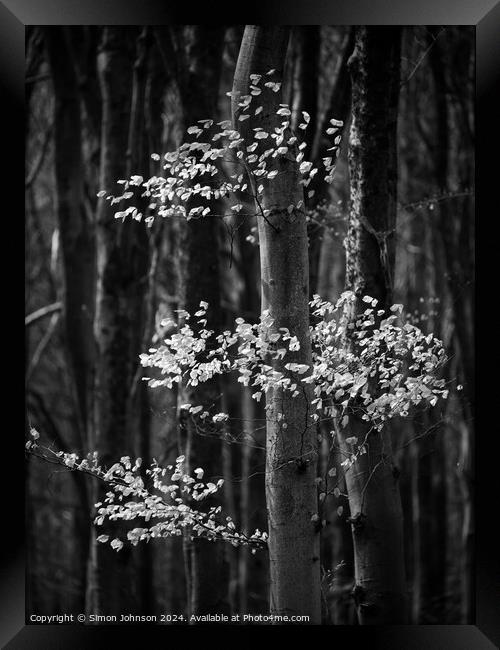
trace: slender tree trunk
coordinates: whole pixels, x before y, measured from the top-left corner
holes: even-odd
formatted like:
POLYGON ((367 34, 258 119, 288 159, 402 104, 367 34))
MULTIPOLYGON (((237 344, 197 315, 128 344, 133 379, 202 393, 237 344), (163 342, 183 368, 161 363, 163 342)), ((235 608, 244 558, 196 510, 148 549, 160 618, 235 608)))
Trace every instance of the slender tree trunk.
MULTIPOLYGON (((325 132, 331 118, 346 122, 349 114, 351 98, 350 79, 347 66, 348 60, 352 53, 354 40, 354 28, 350 28, 343 38, 342 51, 336 63, 335 80, 328 108, 323 123, 316 130, 309 133, 311 140, 307 151, 310 151, 311 159, 315 161, 315 167, 322 168, 322 158, 329 155, 328 149, 331 145, 331 141, 325 132)), ((312 222, 308 225, 309 249, 310 298, 317 293, 320 279, 320 263, 322 243, 329 233, 322 224, 312 222)), ((314 195, 309 202, 310 207, 326 205, 331 201, 330 186, 324 182, 322 173, 318 173, 313 179, 308 189, 314 191, 314 195)), ((329 245, 328 250, 330 261, 334 256, 329 245)), ((308 111, 308 102, 304 101, 304 109, 308 111)), ((309 93, 312 87, 308 84, 309 93)), ((304 100, 307 96, 304 91, 304 100)), ((320 74, 318 69, 316 75, 320 74)))
POLYGON ((75 72, 73 68, 66 41, 67 35, 63 29, 56 27, 45 29, 45 39, 51 67, 55 99, 54 125, 56 208, 60 233, 63 264, 63 307, 65 335, 70 365, 75 384, 77 399, 77 412, 83 441, 89 425, 91 389, 94 357, 93 334, 93 323, 95 288, 95 243, 92 226, 84 209, 83 186, 82 135, 80 105, 75 72))
MULTIPOLYGON (((240 522, 241 530, 246 534, 251 534, 250 527, 250 482, 249 478, 252 454, 252 442, 245 437, 241 449, 241 480, 240 503, 240 522)), ((239 610, 243 613, 248 611, 249 567, 249 550, 247 546, 243 546, 239 548, 238 567, 239 610)), ((251 396, 251 389, 248 387, 243 387, 242 406, 243 431, 253 438, 255 423, 255 403, 251 396)))
MULTIPOLYGON (((393 233, 396 215, 396 147, 397 105, 399 85, 400 33, 399 28, 361 27, 356 30, 355 48, 349 62, 352 81, 352 118, 349 159, 351 180, 351 206, 347 248, 347 270, 346 286, 358 296, 354 317, 363 310, 362 296, 369 295, 378 299, 381 307, 387 308, 392 300, 392 278, 394 263, 393 233)), ((338 433, 342 453, 349 455, 346 437, 356 436, 361 443, 367 435, 368 453, 361 456, 346 473, 354 545, 356 585, 353 592, 361 624, 393 624, 406 622, 406 615, 402 511, 396 470, 393 465, 390 434, 387 427, 380 432, 371 432, 364 421, 351 415, 348 427, 338 433)))
MULTIPOLYGON (((147 269, 144 264, 145 257, 136 230, 145 226, 132 223, 118 223, 113 217, 115 209, 107 200, 99 199, 97 216, 97 288, 95 334, 98 351, 96 374, 94 423, 95 447, 104 466, 109 466, 119 449, 121 455, 133 455, 135 446, 132 434, 131 392, 137 367, 142 327, 141 320, 143 292, 147 277, 147 269)), ((132 69, 132 33, 122 28, 105 27, 103 31, 98 57, 99 80, 103 104, 101 140, 100 187, 110 191, 116 187, 116 181, 125 177, 130 113, 132 69)), ((105 614, 137 610, 138 602, 137 582, 132 550, 127 546, 117 554, 107 545, 96 543, 95 538, 99 533, 93 530, 92 559, 88 600, 89 611, 105 614)), ((102 487, 97 485, 94 496, 95 501, 103 500, 102 487)))
MULTIPOLYGON (((310 624, 318 624, 321 618, 320 585, 319 532, 311 518, 317 511, 317 492, 315 483, 317 458, 316 428, 309 415, 311 395, 307 390, 295 399, 279 390, 267 395, 266 494, 268 513, 271 592, 270 610, 274 614, 308 615, 310 624), (284 418, 278 421, 278 414, 283 414, 284 418)), ((264 186, 264 207, 271 211, 267 221, 258 217, 261 262, 262 308, 269 309, 275 328, 286 327, 299 339, 301 350, 286 360, 311 365, 312 361, 309 333, 307 232, 304 214, 294 210, 290 215, 286 209, 303 198, 298 167, 294 160, 284 159, 277 162, 281 174, 264 186)), ((264 74, 270 69, 276 69, 278 77, 282 77, 289 34, 288 29, 280 27, 262 27, 249 25, 245 29, 235 74, 233 93, 247 94, 250 74, 264 74)), ((280 123, 275 114, 282 99, 279 91, 265 101, 263 116, 257 123, 269 132, 280 123)), ((237 100, 233 94, 233 119, 248 144, 252 141, 251 130, 257 122, 254 117, 242 123, 237 120, 238 113, 237 100)), ((276 362, 275 369, 286 372, 283 362, 276 362)))
MULTIPOLYGON (((241 529, 247 534, 251 534, 250 510, 254 501, 251 497, 251 481, 250 476, 255 445, 258 438, 256 430, 257 424, 256 402, 252 397, 252 389, 248 387, 242 387, 241 399, 242 429, 245 435, 241 445, 241 483, 239 508, 241 529)), ((248 243, 246 237, 250 231, 250 225, 247 221, 238 228, 240 254, 241 258, 241 271, 244 283, 244 289, 240 302, 240 311, 252 322, 257 322, 260 309, 260 299, 258 282, 260 265, 257 247, 248 243)), ((239 549, 238 566, 239 612, 249 612, 249 600, 250 578, 249 572, 250 556, 250 548, 242 545, 239 549)))
MULTIPOLYGON (((148 57, 152 40, 150 27, 143 27, 136 40, 136 50, 133 68, 132 90, 127 152, 127 177, 137 174, 147 177, 150 163, 147 146, 146 127, 146 89, 149 76, 148 65, 148 57)), ((152 250, 153 232, 143 227, 136 228, 134 224, 128 224, 134 231, 138 256, 138 270, 142 270, 144 277, 138 278, 143 284, 143 299, 139 294, 135 298, 136 304, 141 308, 142 316, 138 327, 131 335, 136 337, 133 345, 136 349, 145 350, 149 347, 151 336, 151 328, 154 317, 153 311, 154 279, 155 264, 149 260, 152 250)), ((146 383, 141 380, 143 368, 137 367, 132 381, 130 397, 133 422, 129 425, 136 428, 138 434, 135 441, 135 455, 144 459, 151 459, 151 424, 149 396, 150 392, 146 383)), ((153 545, 145 544, 136 548, 138 578, 140 585, 140 613, 151 614, 154 597, 153 590, 153 545)), ((143 200, 138 206, 142 213, 146 210, 147 201, 143 200)), ((145 472, 146 464, 144 464, 142 477, 145 482, 148 478, 145 472)))
MULTIPOLYGON (((69 53, 66 30, 59 27, 44 28, 45 42, 51 69, 54 94, 54 156, 57 217, 61 241, 63 276, 62 300, 65 347, 74 386, 76 420, 78 424, 79 446, 85 452, 89 450, 88 434, 90 425, 93 375, 94 371, 94 348, 93 325, 95 293, 95 240, 93 227, 84 208, 81 112, 75 72, 69 53)), ((75 567, 82 595, 81 610, 84 609, 88 551, 90 536, 90 518, 89 495, 85 483, 79 491, 82 501, 82 509, 75 514, 78 523, 77 542, 79 566, 75 567)))
MULTIPOLYGON (((462 409, 466 427, 460 457, 459 487, 463 495, 463 516, 460 562, 462 566, 461 577, 461 622, 466 623, 472 619, 472 595, 471 572, 474 529, 470 506, 472 491, 472 473, 474 450, 473 439, 475 404, 474 320, 473 316, 474 294, 474 251, 472 247, 474 223, 472 197, 463 197, 441 202, 438 208, 438 230, 442 245, 448 287, 454 318, 456 347, 459 353, 464 389, 458 396, 462 409)), ((430 67, 433 74, 436 115, 436 145, 434 151, 435 173, 440 192, 463 191, 473 185, 473 161, 468 158, 462 161, 460 154, 463 140, 474 137, 473 132, 464 127, 464 115, 449 101, 450 88, 453 84, 453 72, 447 62, 450 52, 457 57, 457 47, 451 39, 453 35, 447 30, 448 43, 446 49, 439 40, 430 52, 430 67), (446 74, 447 67, 451 71, 446 74)), ((465 65, 469 65, 473 55, 472 42, 468 41, 463 49, 468 55, 465 65)), ((471 95, 470 82, 462 92, 471 95)))
MULTIPOLYGON (((174 31, 178 79, 185 129, 201 119, 212 118, 217 115, 224 31, 222 27, 191 26, 174 31)), ((183 304, 190 313, 196 312, 202 299, 210 304, 207 314, 208 327, 218 332, 222 326, 221 294, 219 264, 218 218, 210 214, 202 219, 189 221, 180 225, 183 255, 181 265, 183 273, 183 304)), ((188 583, 190 587, 190 612, 195 615, 228 613, 228 569, 224 544, 195 538, 187 543, 186 556, 189 573, 188 583)), ((217 436, 205 436, 198 433, 195 426, 188 420, 185 427, 187 456, 191 468, 202 467, 205 472, 205 480, 221 479, 223 473, 221 439, 217 436)), ((220 410, 222 387, 219 377, 184 391, 182 399, 194 404, 210 405, 220 410)), ((210 206, 214 213, 222 212, 217 202, 212 202, 210 206)), ((209 498, 205 503, 207 508, 216 503, 209 498)))
MULTIPOLYGON (((463 207, 458 213, 459 219, 453 218, 457 211, 455 205, 446 200, 440 204, 438 226, 443 245, 444 258, 446 263, 448 286, 452 301, 457 340, 465 379, 463 396, 467 398, 466 409, 470 410, 470 416, 474 416, 475 381, 474 364, 474 331, 473 304, 474 252, 471 246, 473 224, 471 198, 467 197, 463 200, 463 207)), ((452 107, 448 98, 450 84, 445 72, 447 66, 443 49, 440 43, 436 42, 430 53, 430 65, 434 79, 436 108, 436 143, 434 151, 436 180, 440 191, 444 193, 457 189, 461 191, 468 180, 472 185, 473 179, 469 161, 461 172, 454 174, 454 162, 459 165, 452 157, 458 158, 460 146, 456 141, 458 137, 467 138, 467 133, 460 133, 460 126, 454 119, 452 107)))

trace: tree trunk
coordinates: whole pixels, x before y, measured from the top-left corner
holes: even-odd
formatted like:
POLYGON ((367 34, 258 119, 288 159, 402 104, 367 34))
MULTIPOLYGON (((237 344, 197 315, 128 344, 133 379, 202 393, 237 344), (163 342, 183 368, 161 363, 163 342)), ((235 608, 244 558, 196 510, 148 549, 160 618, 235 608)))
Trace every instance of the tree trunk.
MULTIPOLYGON (((442 245, 448 287, 454 319, 455 339, 460 361, 464 390, 457 394, 462 408, 465 425, 463 444, 460 455, 460 468, 459 484, 463 497, 463 513, 462 543, 460 548, 461 578, 461 623, 466 623, 472 619, 473 599, 470 568, 473 564, 472 555, 474 531, 471 509, 472 481, 475 399, 474 320, 473 316, 474 294, 474 252, 472 244, 474 237, 473 199, 465 196, 442 201, 438 207, 438 230, 442 245)), ((467 77, 458 65, 461 61, 457 54, 459 47, 452 39, 454 35, 447 29, 448 42, 446 48, 441 41, 436 42, 430 53, 430 63, 434 84, 436 120, 434 159, 435 175, 440 193, 459 192, 469 189, 473 184, 473 158, 461 156, 464 141, 474 137, 473 132, 464 127, 464 116, 450 100, 452 86, 467 77), (457 71, 449 65, 450 51, 457 71)), ((473 58, 472 41, 468 39, 460 44, 467 68, 473 58)), ((458 90, 467 97, 471 95, 471 80, 458 90)))
MULTIPOLYGON (((322 124, 316 130, 309 133, 311 139, 310 154, 315 167, 321 169, 323 158, 329 155, 328 149, 331 145, 331 140, 325 132, 331 118, 346 122, 349 115, 351 96, 350 80, 347 66, 347 62, 352 53, 354 40, 353 28, 349 28, 343 39, 341 54, 337 61, 335 71, 335 80, 330 99, 329 106, 322 124)), ((323 240, 330 235, 328 231, 322 224, 312 222, 308 225, 309 249, 310 299, 318 292, 320 277, 320 262, 323 240)), ((331 200, 331 187, 324 182, 322 174, 318 173, 312 180, 309 189, 316 193, 309 203, 314 207, 328 204, 331 200)), ((327 257, 331 263, 335 255, 330 244, 327 257)), ((308 105, 304 101, 304 109, 309 110, 308 105)))
POLYGON ((60 232, 63 263, 63 308, 65 337, 72 375, 74 379, 77 399, 76 405, 83 443, 89 425, 91 389, 94 358, 93 335, 93 324, 95 289, 95 242, 91 224, 84 209, 83 190, 84 171, 82 158, 81 121, 80 105, 75 73, 66 43, 67 34, 61 28, 52 27, 45 30, 45 39, 52 73, 55 101, 54 125, 56 208, 60 232))
MULTIPOLYGON (((222 27, 189 26, 176 31, 174 41, 177 46, 177 61, 178 79, 185 129, 201 119, 214 118, 218 113, 218 101, 224 31, 222 27)), ((221 289, 220 284, 219 259, 218 218, 210 214, 204 218, 181 223, 183 286, 183 306, 191 313, 197 312, 201 299, 210 304, 207 313, 208 326, 216 332, 222 329, 221 289)), ((196 615, 228 613, 228 584, 229 578, 224 545, 220 542, 210 542, 204 539, 194 539, 188 546, 189 561, 190 613, 196 615)), ((187 457, 192 469, 202 467, 205 472, 205 480, 214 480, 223 476, 221 439, 217 436, 202 436, 188 420, 186 430, 187 457)), ((183 392, 182 399, 193 404, 212 405, 220 411, 222 384, 218 377, 183 392)), ((222 212, 217 202, 213 201, 210 206, 214 213, 222 212)), ((217 502, 208 498, 204 505, 208 508, 217 502)))
MULTIPOLYGON (((95 328, 98 357, 96 370, 94 424, 95 446, 103 466, 109 466, 119 448, 121 455, 134 455, 135 447, 132 433, 131 393, 140 350, 142 325, 141 319, 144 285, 147 280, 147 269, 144 264, 145 256, 138 237, 135 223, 118 223, 113 217, 116 208, 102 198, 98 202, 97 221, 97 290, 95 328)), ((98 56, 99 80, 103 104, 101 140, 100 187, 107 190, 114 188, 117 180, 125 177, 130 113, 132 69, 132 33, 122 28, 104 28, 98 56)), ((138 603, 137 583, 132 550, 129 546, 117 553, 107 545, 96 543, 95 538, 98 533, 94 530, 88 599, 89 611, 102 614, 112 614, 137 611, 138 603)), ((103 500, 103 489, 100 485, 95 488, 94 501, 103 500)), ((111 535, 115 525, 110 525, 111 535)))
MULTIPOLYGON (((94 356, 93 322, 95 294, 95 241, 93 227, 84 208, 81 113, 75 73, 69 54, 66 29, 58 27, 44 28, 44 36, 51 70, 54 93, 54 157, 57 219, 60 233, 63 267, 63 282, 62 295, 65 349, 74 386, 76 420, 78 424, 79 447, 85 452, 89 451, 88 431, 90 426, 94 356)), ((84 604, 90 531, 90 517, 89 494, 85 482, 80 484, 81 508, 75 515, 78 525, 78 536, 77 545, 79 561, 76 567, 82 600, 80 610, 84 610, 84 604)))
MULTIPOLYGON (((317 492, 315 483, 317 459, 316 428, 309 415, 311 395, 306 389, 300 397, 293 398, 279 389, 267 395, 266 494, 268 512, 271 595, 270 609, 273 614, 308 615, 310 624, 319 624, 321 619, 320 587, 319 531, 311 519, 317 512, 317 492), (285 417, 278 421, 279 412, 285 417)), ((282 159, 275 164, 283 173, 264 185, 264 208, 271 210, 267 221, 258 216, 261 264, 262 309, 269 309, 275 328, 287 327, 298 339, 302 348, 285 360, 312 365, 309 331, 307 234, 305 215, 295 209, 288 215, 287 208, 304 198, 296 160, 282 159)), ((287 28, 247 26, 243 38, 235 74, 233 93, 248 94, 250 74, 264 74, 270 69, 276 69, 278 78, 282 77, 289 32, 287 28)), ((263 116, 258 122, 268 132, 279 125, 280 117, 275 115, 282 97, 280 91, 265 101, 263 116)), ((233 94, 233 119, 248 145, 252 139, 251 130, 258 120, 253 116, 243 123, 239 122, 237 100, 233 94)), ((275 362, 275 369, 287 373, 284 367, 285 361, 275 362)))
MULTIPOLYGON (((241 446, 241 483, 239 509, 241 529, 247 534, 251 534, 251 525, 250 514, 252 503, 256 503, 255 495, 252 495, 250 474, 254 457, 255 459, 254 447, 259 436, 256 430, 258 425, 257 404, 253 399, 251 387, 242 387, 241 398, 242 428, 244 435, 241 446)), ((252 322, 257 322, 260 310, 259 277, 259 261, 258 248, 245 240, 250 232, 250 223, 245 220, 238 229, 238 239, 241 261, 241 273, 244 284, 244 288, 240 300, 240 311, 244 317, 252 322)), ((239 551, 238 574, 239 612, 249 612, 249 600, 250 578, 249 572, 250 556, 250 549, 246 546, 240 546, 239 551)))
MULTIPOLYGON (((347 267, 346 288, 355 292, 358 298, 353 318, 364 310, 363 295, 369 295, 378 299, 380 307, 387 308, 392 300, 392 279, 394 264, 394 232, 396 213, 396 153, 397 107, 399 84, 400 32, 399 28, 361 27, 356 29, 355 48, 349 61, 352 83, 352 117, 349 158, 351 182, 351 205, 347 247, 347 267)), ((396 470, 393 466, 390 434, 387 427, 380 432, 369 432, 369 425, 352 415, 347 427, 339 432, 339 441, 342 453, 350 455, 346 437, 356 436, 361 443, 368 435, 368 453, 361 456, 345 474, 350 507, 355 560, 355 585, 354 594, 360 624, 396 624, 405 622, 406 616, 402 510, 396 470)))

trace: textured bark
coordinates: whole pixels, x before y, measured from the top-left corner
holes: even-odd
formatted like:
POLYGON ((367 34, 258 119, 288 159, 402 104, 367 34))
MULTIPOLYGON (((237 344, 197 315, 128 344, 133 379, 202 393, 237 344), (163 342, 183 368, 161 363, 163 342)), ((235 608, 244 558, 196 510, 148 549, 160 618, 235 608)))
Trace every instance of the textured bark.
MULTIPOLYGON (((97 286, 95 334, 98 351, 96 371, 94 425, 94 447, 98 452, 103 465, 108 466, 114 461, 117 448, 124 455, 134 455, 135 448, 132 427, 132 402, 130 398, 140 350, 142 299, 147 276, 144 253, 137 232, 135 223, 118 223, 113 217, 116 208, 107 201, 99 199, 97 215, 97 286)), ((133 32, 122 28, 104 28, 98 56, 99 81, 103 103, 101 141, 100 188, 112 191, 117 180, 125 177, 131 96, 133 32)), ((131 548, 126 547, 117 554, 108 545, 96 544, 94 530, 87 605, 90 611, 105 614, 137 611, 139 598, 131 548)), ((96 486, 94 501, 102 500, 102 486, 96 486)))
MULTIPOLYGON (((266 491, 268 513, 271 595, 270 610, 274 614, 308 615, 310 624, 320 623, 320 578, 319 533, 310 517, 317 512, 316 475, 317 453, 316 431, 309 417, 310 392, 306 390, 295 399, 278 390, 267 396, 266 491), (288 428, 276 417, 282 412, 288 428)), ((285 361, 312 364, 309 334, 307 233, 304 214, 296 210, 289 215, 286 208, 304 198, 298 168, 294 159, 283 159, 275 163, 281 173, 264 187, 264 207, 270 210, 268 221, 258 217, 261 262, 262 308, 269 309, 276 328, 287 327, 299 340, 302 349, 285 361)), ((273 67, 282 77, 289 34, 287 28, 246 26, 235 74, 233 92, 247 95, 250 73, 264 74, 273 67)), ((262 119, 257 123, 269 132, 279 123, 275 113, 281 100, 281 92, 270 97, 267 93, 262 119)), ((237 121, 238 112, 237 101, 233 96, 233 120, 249 145, 256 120, 252 117, 243 123, 237 121)), ((284 362, 275 362, 276 369, 284 372, 284 362)))
MULTIPOLYGON (((346 288, 355 292, 358 298, 353 318, 364 309, 361 299, 366 294, 378 299, 381 307, 388 307, 392 301, 392 279, 394 264, 394 234, 396 211, 396 138, 401 34, 399 28, 361 27, 356 29, 355 48, 349 62, 352 84, 352 117, 349 158, 351 182, 351 205, 347 243, 347 267, 346 288)), ((405 622, 406 616, 402 510, 396 471, 393 465, 390 434, 387 427, 380 432, 369 432, 369 425, 355 416, 351 416, 347 427, 339 433, 340 448, 345 455, 350 453, 345 437, 356 436, 360 442, 368 435, 368 451, 346 473, 354 545, 356 585, 353 592, 360 624, 395 624, 405 622)))

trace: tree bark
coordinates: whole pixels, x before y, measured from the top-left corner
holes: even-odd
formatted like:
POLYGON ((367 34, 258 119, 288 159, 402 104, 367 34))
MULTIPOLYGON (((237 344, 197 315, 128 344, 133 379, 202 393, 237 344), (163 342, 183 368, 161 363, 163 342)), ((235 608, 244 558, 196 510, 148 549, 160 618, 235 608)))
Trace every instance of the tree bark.
MULTIPOLYGON (((94 445, 104 466, 109 466, 119 448, 121 455, 134 455, 135 447, 132 432, 131 393, 140 350, 142 325, 141 320, 143 294, 147 276, 146 258, 133 224, 117 222, 113 217, 116 208, 101 198, 97 210, 97 287, 95 333, 98 352, 96 371, 94 423, 94 445)), ((100 180, 101 189, 111 190, 118 179, 125 178, 131 96, 133 32, 120 28, 105 27, 103 31, 98 57, 99 81, 103 103, 102 112, 100 180)), ((138 603, 137 583, 132 550, 128 547, 117 553, 108 546, 95 542, 97 533, 94 529, 87 607, 93 613, 108 614, 137 611, 138 603)), ((95 487, 94 500, 103 500, 103 491, 100 485, 95 487)), ((111 533, 115 525, 110 525, 111 533)))
MULTIPOLYGON (((361 299, 366 294, 378 299, 381 308, 386 308, 392 303, 392 279, 394 264, 394 233, 396 214, 396 154, 397 108, 399 88, 400 32, 399 28, 359 27, 356 31, 354 52, 349 61, 352 84, 352 117, 349 158, 351 185, 351 208, 346 249, 347 259, 346 288, 355 292, 357 299, 353 319, 365 309, 361 299)), ((341 452, 350 455, 346 437, 356 436, 361 443, 367 435, 368 453, 362 455, 346 473, 346 480, 351 516, 355 561, 355 587, 353 592, 360 624, 395 624, 405 622, 406 616, 402 510, 396 469, 393 465, 390 434, 387 427, 380 432, 372 431, 362 419, 351 416, 347 427, 338 433, 341 452)))
MULTIPOLYGON (((320 583, 319 531, 311 519, 317 512, 317 492, 315 483, 317 459, 316 428, 310 417, 311 394, 307 389, 296 399, 278 389, 267 395, 266 488, 269 532, 270 583, 270 608, 273 614, 308 615, 310 624, 318 624, 321 618, 320 583), (283 413, 284 419, 279 421, 277 415, 283 413)), ((287 327, 298 339, 302 348, 285 360, 312 365, 309 331, 307 234, 304 212, 294 210, 289 215, 286 208, 304 198, 296 159, 282 159, 276 163, 281 174, 264 186, 264 208, 271 210, 268 220, 258 217, 261 263, 262 309, 269 309, 275 328, 287 327)), ((234 79, 233 93, 248 94, 250 74, 264 74, 270 69, 276 69, 278 78, 282 77, 289 34, 288 28, 249 26, 245 29, 234 79)), ((257 123, 268 131, 279 125, 279 116, 275 115, 282 97, 280 91, 265 101, 263 116, 257 123)), ((254 116, 242 123, 238 122, 237 100, 233 94, 232 119, 248 145, 252 139, 251 130, 257 122, 254 116)), ((283 361, 274 363, 276 370, 286 372, 283 361)))

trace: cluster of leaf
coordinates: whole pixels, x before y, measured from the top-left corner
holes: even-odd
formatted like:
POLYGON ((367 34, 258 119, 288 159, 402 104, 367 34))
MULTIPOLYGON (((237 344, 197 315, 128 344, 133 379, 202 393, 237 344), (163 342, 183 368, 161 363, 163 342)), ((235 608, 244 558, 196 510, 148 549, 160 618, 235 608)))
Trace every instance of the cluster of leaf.
MULTIPOLYGON (((352 315, 356 296, 347 290, 335 304, 315 296, 311 303, 313 323, 310 327, 312 350, 312 366, 293 362, 294 353, 301 347, 298 341, 286 328, 276 328, 269 311, 264 311, 258 324, 249 324, 242 318, 237 318, 233 329, 217 334, 206 327, 206 302, 200 303, 200 308, 193 316, 182 310, 179 325, 172 320, 163 322, 172 332, 161 345, 140 356, 141 365, 159 369, 159 377, 145 378, 151 387, 172 387, 179 382, 192 387, 224 373, 237 372, 239 382, 254 389, 252 395, 257 401, 270 390, 281 389, 296 397, 307 383, 313 387, 311 419, 316 421, 322 416, 335 419, 340 426, 346 426, 349 414, 356 413, 376 429, 381 429, 387 420, 396 416, 407 416, 411 407, 423 403, 432 405, 449 394, 437 372, 446 359, 442 343, 431 334, 426 335, 415 325, 405 321, 401 314, 403 305, 393 305, 388 313, 377 307, 377 300, 368 296, 362 298, 367 308, 354 319, 352 315)), ((194 416, 219 422, 224 414, 211 416, 203 405, 183 405, 194 416)), ((279 419, 286 428, 284 417, 278 414, 279 419)))
MULTIPOLYGON (((171 388, 177 383, 194 387, 216 376, 235 371, 239 374, 238 382, 256 388, 253 397, 257 401, 272 388, 284 388, 296 395, 300 389, 297 383, 273 367, 272 359, 283 359, 287 353, 300 349, 299 341, 285 327, 275 332, 272 319, 267 310, 263 312, 258 323, 250 324, 242 318, 236 318, 233 330, 226 330, 218 334, 206 327, 207 321, 205 317, 208 304, 202 300, 199 310, 193 314, 193 320, 189 313, 184 310, 178 310, 181 323, 177 324, 172 320, 161 321, 162 326, 170 328, 174 332, 163 340, 163 344, 140 355, 141 364, 145 367, 159 368, 160 376, 155 378, 144 377, 150 387, 162 387, 171 388)), ((204 419, 211 416, 201 405, 182 405, 192 414, 204 419)), ((210 419, 214 421, 220 420, 223 414, 218 414, 210 419)))
MULTIPOLYGON (((273 80, 276 70, 271 70, 265 75, 250 74, 250 93, 238 97, 238 121, 243 122, 251 117, 265 125, 253 127, 253 141, 249 144, 227 119, 215 124, 212 119, 204 119, 186 129, 190 139, 174 151, 164 154, 163 161, 159 154, 152 154, 153 160, 162 161, 164 174, 145 179, 137 174, 116 182, 124 187, 122 194, 115 196, 103 190, 97 194, 116 204, 134 197, 135 188, 142 188, 142 197, 147 198, 149 216, 144 220, 150 225, 156 215, 164 217, 181 216, 190 219, 204 217, 213 213, 210 201, 224 199, 229 207, 229 212, 219 216, 229 216, 244 212, 244 200, 253 200, 259 210, 246 216, 260 215, 267 218, 271 208, 263 208, 261 202, 265 181, 272 181, 280 172, 276 161, 287 158, 298 163, 301 176, 300 184, 306 188, 319 170, 305 156, 306 143, 291 128, 291 111, 288 104, 279 104, 274 121, 277 125, 272 130, 268 127, 269 117, 264 113, 262 104, 256 106, 256 99, 268 93, 277 93, 282 84, 273 80)), ((323 159, 326 183, 332 182, 340 146, 342 121, 332 119, 326 133, 334 138, 330 155, 323 159)), ((136 207, 130 206, 115 213, 115 217, 124 219, 128 216, 140 221, 144 216, 136 207)), ((307 128, 310 118, 309 113, 302 111, 303 121, 297 126, 303 133, 307 128)), ((304 208, 304 201, 288 206, 289 213, 304 208)), ((312 189, 308 194, 309 198, 315 193, 312 189)))
POLYGON ((442 342, 431 333, 427 335, 418 327, 402 318, 403 306, 399 304, 393 305, 388 312, 377 308, 378 300, 367 295, 361 299, 367 307, 353 319, 352 315, 357 298, 353 292, 345 291, 335 305, 316 296, 311 303, 313 316, 319 320, 311 329, 314 360, 312 374, 303 381, 314 383, 315 405, 328 415, 344 417, 354 410, 358 411, 361 418, 371 423, 376 429, 380 429, 385 421, 396 416, 407 417, 411 407, 425 402, 434 405, 439 398, 447 399, 448 393, 444 379, 438 377, 438 371, 445 361, 445 352, 442 342))
MULTIPOLYGON (((89 453, 85 459, 73 453, 56 452, 39 444, 39 433, 31 428, 31 439, 25 444, 28 452, 61 465, 73 471, 82 471, 104 481, 109 487, 103 502, 96 503, 97 513, 94 523, 99 527, 107 521, 124 521, 143 520, 145 525, 134 528, 127 533, 127 540, 133 545, 156 538, 189 534, 191 538, 200 537, 213 541, 224 540, 235 546, 246 545, 259 549, 267 544, 267 533, 257 529, 250 536, 238 531, 230 516, 223 517, 221 506, 212 506, 204 512, 197 504, 218 492, 224 483, 222 478, 215 483, 203 481, 204 470, 196 467, 192 475, 185 470, 185 456, 179 456, 174 464, 162 469, 154 459, 149 467, 141 471, 142 459, 133 461, 126 455, 108 469, 100 467, 97 452, 89 453)), ((117 551, 123 548, 124 540, 103 534, 97 537, 97 542, 108 543, 117 551)))

